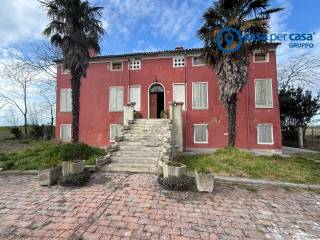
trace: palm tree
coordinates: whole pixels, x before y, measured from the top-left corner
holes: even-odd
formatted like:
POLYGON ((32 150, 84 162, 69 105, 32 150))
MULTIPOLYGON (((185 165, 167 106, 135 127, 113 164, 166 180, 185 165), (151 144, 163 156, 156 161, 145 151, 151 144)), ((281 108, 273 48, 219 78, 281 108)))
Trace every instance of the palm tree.
POLYGON ((228 121, 228 145, 235 146, 236 132, 236 121, 237 95, 248 81, 248 74, 249 54, 255 49, 262 48, 266 42, 262 41, 254 40, 250 42, 242 42, 242 37, 245 34, 266 34, 268 31, 268 25, 270 18, 270 14, 282 10, 282 8, 270 8, 269 0, 218 0, 204 12, 203 17, 204 22, 202 27, 198 30, 197 34, 204 44, 202 57, 209 67, 215 69, 218 80, 218 85, 220 93, 220 99, 227 111, 228 121), (238 50, 237 47, 242 43, 238 50), (234 52, 231 50, 237 50, 234 52))
POLYGON ((63 57, 63 67, 71 70, 72 103, 72 142, 78 143, 79 122, 80 104, 80 83, 81 77, 86 77, 86 74, 89 63, 89 49, 91 49, 98 53, 100 52, 100 48, 99 43, 100 37, 104 32, 101 21, 99 19, 102 15, 102 7, 91 7, 88 1, 76 0, 47 0, 39 2, 45 7, 50 22, 44 30, 43 33, 45 36, 50 37, 51 43, 62 51, 63 57))

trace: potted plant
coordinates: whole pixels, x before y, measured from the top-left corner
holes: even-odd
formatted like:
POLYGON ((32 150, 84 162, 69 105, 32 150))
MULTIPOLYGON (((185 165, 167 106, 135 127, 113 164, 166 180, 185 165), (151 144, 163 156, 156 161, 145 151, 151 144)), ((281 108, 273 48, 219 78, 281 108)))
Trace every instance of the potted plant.
POLYGON ((38 178, 40 186, 50 186, 56 184, 61 174, 61 167, 55 167, 51 168, 42 170, 39 170, 38 174, 38 178))
POLYGON ((212 192, 214 188, 214 176, 211 172, 207 171, 203 171, 197 172, 196 168, 194 171, 195 173, 195 177, 197 189, 200 192, 212 192))
POLYGON ((169 162, 163 162, 163 174, 164 178, 166 178, 170 176, 181 177, 186 171, 186 165, 183 164, 179 162, 173 161, 169 162))
POLYGON ((62 166, 62 172, 63 176, 70 174, 79 174, 83 172, 84 170, 85 165, 85 161, 83 160, 75 160, 71 161, 63 161, 62 166))

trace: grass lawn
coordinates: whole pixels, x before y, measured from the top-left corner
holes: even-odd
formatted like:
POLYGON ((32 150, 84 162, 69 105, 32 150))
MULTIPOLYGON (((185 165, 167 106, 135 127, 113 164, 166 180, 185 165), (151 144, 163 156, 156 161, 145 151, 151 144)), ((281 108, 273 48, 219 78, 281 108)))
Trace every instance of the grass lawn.
POLYGON ((320 160, 320 153, 314 154, 295 155, 291 157, 283 157, 279 155, 267 156, 257 156, 251 153, 243 152, 233 148, 226 148, 217 151, 211 154, 191 155, 183 155, 179 161, 187 165, 188 169, 192 170, 197 169, 197 171, 210 171, 217 175, 232 176, 244 177, 258 179, 266 179, 291 182, 294 183, 301 183, 320 184, 320 163, 313 160, 320 160))
MULTIPOLYGON (((68 160, 81 159, 86 160, 86 164, 95 164, 95 157, 106 154, 105 150, 97 148, 93 148, 87 145, 81 144, 57 144, 51 141, 39 142, 31 141, 23 143, 24 147, 14 148, 13 149, 9 148, 5 151, 0 151, 0 168, 3 168, 5 170, 35 170, 46 169, 51 167, 60 166, 63 160, 68 160)), ((9 146, 13 144, 20 144, 22 143, 11 140, 10 142, 9 140, 5 142, 9 146)), ((0 144, 4 144, 3 142, 0 144)))

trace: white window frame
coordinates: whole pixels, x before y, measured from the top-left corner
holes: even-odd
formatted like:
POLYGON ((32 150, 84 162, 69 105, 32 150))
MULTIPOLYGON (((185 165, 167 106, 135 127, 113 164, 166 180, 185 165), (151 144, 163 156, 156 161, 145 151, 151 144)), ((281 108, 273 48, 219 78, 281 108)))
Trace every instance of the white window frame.
POLYGON ((255 108, 258 109, 270 109, 274 108, 274 101, 273 96, 274 98, 273 83, 272 78, 260 78, 258 79, 254 79, 254 86, 255 102, 255 108), (271 82, 271 96, 272 104, 270 106, 264 105, 265 106, 261 105, 257 105, 257 99, 256 82, 259 81, 264 81, 266 80, 271 82))
POLYGON ((173 68, 182 68, 186 66, 186 58, 183 56, 174 56, 172 59, 172 64, 173 68), (184 65, 182 66, 175 66, 175 60, 177 59, 184 59, 184 65))
MULTIPOLYGON (((139 93, 140 97, 140 108, 139 109, 133 109, 136 111, 141 111, 141 85, 131 85, 128 87, 129 95, 129 102, 131 102, 130 99, 131 95, 130 92, 130 88, 139 88, 139 89, 140 95, 139 93)), ((135 106, 133 107, 135 108, 135 106)))
POLYGON ((199 64, 195 64, 194 59, 195 58, 200 58, 200 54, 199 56, 192 56, 192 66, 198 67, 196 66, 205 66, 206 64, 205 63, 199 64))
POLYGON ((262 145, 273 145, 274 143, 274 139, 273 128, 273 124, 269 123, 260 123, 262 124, 257 124, 257 144, 262 145), (271 134, 272 142, 270 143, 266 143, 260 142, 259 135, 259 126, 264 126, 267 125, 271 126, 271 134))
POLYGON ((111 136, 112 130, 111 131, 112 126, 118 126, 122 127, 122 125, 120 124, 110 124, 109 127, 109 142, 114 143, 115 141, 115 139, 112 140, 111 136))
POLYGON ((142 62, 141 59, 130 59, 128 66, 128 68, 130 71, 141 70, 142 66, 142 62), (131 62, 139 62, 139 68, 133 69, 135 68, 131 68, 131 62))
POLYGON ((209 83, 207 82, 192 82, 192 90, 191 88, 192 93, 192 97, 191 102, 192 110, 208 110, 209 108, 209 103, 208 98, 209 100, 209 83), (193 88, 194 84, 203 84, 203 83, 207 85, 207 105, 206 107, 196 108, 193 106, 193 88))
POLYGON ((110 71, 123 71, 123 61, 113 61, 111 62, 110 63, 110 71), (121 69, 113 69, 113 63, 121 63, 121 69))
POLYGON ((61 141, 64 142, 71 142, 72 136, 71 137, 72 132, 71 128, 71 124, 60 124, 60 136, 59 136, 61 141), (62 137, 62 126, 69 126, 70 130, 69 131, 70 139, 67 141, 63 140, 62 137))
POLYGON ((70 69, 64 68, 63 64, 59 65, 61 66, 61 74, 67 75, 72 73, 71 72, 70 69))
POLYGON ((109 105, 109 112, 123 112, 123 106, 122 108, 121 110, 112 110, 110 109, 111 107, 110 103, 111 104, 110 98, 111 96, 111 88, 116 88, 120 89, 118 88, 122 89, 123 93, 123 105, 124 105, 125 100, 124 99, 124 87, 122 86, 110 86, 109 89, 109 97, 108 95, 109 99, 108 97, 109 105))
POLYGON ((173 96, 173 101, 175 101, 175 90, 174 86, 177 85, 183 85, 185 90, 184 93, 184 103, 182 107, 182 110, 185 111, 186 109, 186 84, 184 83, 173 83, 173 90, 172 88, 173 96))
POLYGON ((208 144, 208 136, 209 138, 208 133, 208 124, 204 123, 200 123, 202 124, 193 124, 193 135, 194 135, 193 139, 195 144, 208 144), (204 142, 197 142, 195 138, 195 126, 206 126, 206 141, 204 142))
POLYGON ((60 98, 59 101, 60 99, 59 103, 59 107, 60 113, 68 113, 72 112, 72 91, 71 88, 60 88, 59 97, 60 98), (61 109, 61 98, 62 90, 67 91, 65 90, 70 90, 70 93, 71 95, 70 97, 71 107, 69 111, 67 104, 65 107, 67 109, 61 109))
POLYGON ((264 61, 256 61, 255 58, 255 54, 258 53, 258 54, 263 52, 261 51, 263 50, 254 50, 253 55, 253 63, 264 63, 269 62, 269 51, 266 52, 266 60, 264 61))

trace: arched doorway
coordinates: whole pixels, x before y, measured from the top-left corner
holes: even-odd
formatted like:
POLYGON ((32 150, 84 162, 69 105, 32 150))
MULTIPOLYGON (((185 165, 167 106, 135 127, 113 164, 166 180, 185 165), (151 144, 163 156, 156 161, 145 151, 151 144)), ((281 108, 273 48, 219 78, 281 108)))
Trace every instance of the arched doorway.
POLYGON ((163 110, 164 112, 165 106, 165 93, 163 85, 162 85, 158 83, 155 83, 151 85, 149 89, 149 118, 160 118, 160 115, 163 110))

